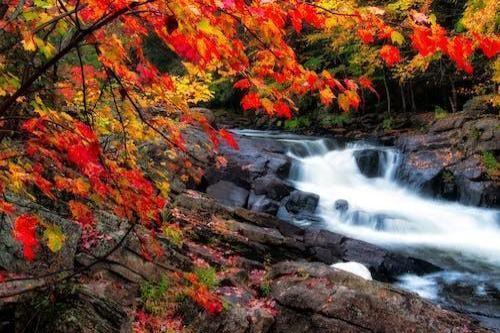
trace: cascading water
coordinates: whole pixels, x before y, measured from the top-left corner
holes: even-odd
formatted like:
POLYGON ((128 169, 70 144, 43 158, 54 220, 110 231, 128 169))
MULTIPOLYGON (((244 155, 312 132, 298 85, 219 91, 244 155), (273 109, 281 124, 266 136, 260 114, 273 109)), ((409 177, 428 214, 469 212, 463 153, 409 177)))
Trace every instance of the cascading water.
POLYGON ((374 243, 389 246, 408 245, 433 248, 459 252, 464 256, 500 266, 500 227, 498 223, 498 211, 469 207, 454 203, 439 201, 422 197, 397 183, 394 176, 397 165, 398 155, 390 149, 378 148, 381 155, 382 166, 385 171, 381 178, 368 178, 360 172, 354 153, 358 151, 377 148, 359 144, 349 145, 344 149, 327 151, 323 140, 302 142, 307 147, 306 151, 322 151, 322 153, 301 157, 292 154, 297 161, 291 171, 290 178, 298 189, 318 194, 320 198, 318 214, 322 219, 326 228, 374 243), (349 206, 347 211, 335 210, 336 200, 346 200, 349 206))
POLYGON ((289 146, 289 154, 295 160, 290 173, 290 179, 297 189, 319 195, 320 200, 316 215, 322 221, 296 221, 301 225, 313 225, 421 258, 442 267, 444 271, 424 276, 405 275, 400 278, 399 286, 417 292, 422 296, 477 316, 484 324, 500 330, 500 211, 470 207, 459 204, 425 197, 397 182, 396 175, 400 155, 392 149, 357 143, 340 146, 331 141, 271 133, 253 132, 246 131, 238 134, 274 138, 289 146), (378 150, 381 173, 378 177, 368 178, 361 172, 356 159, 356 152, 378 150))

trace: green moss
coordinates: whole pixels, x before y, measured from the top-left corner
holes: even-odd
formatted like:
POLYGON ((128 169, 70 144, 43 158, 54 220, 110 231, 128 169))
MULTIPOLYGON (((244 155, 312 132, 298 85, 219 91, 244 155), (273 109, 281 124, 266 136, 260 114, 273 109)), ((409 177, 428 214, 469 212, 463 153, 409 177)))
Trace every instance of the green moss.
POLYGON ((262 295, 267 297, 268 296, 270 295, 271 291, 271 287, 269 283, 264 281, 260 287, 262 295))
POLYGON ((389 131, 393 129, 394 121, 392 117, 390 115, 383 120, 382 126, 385 132, 389 131))

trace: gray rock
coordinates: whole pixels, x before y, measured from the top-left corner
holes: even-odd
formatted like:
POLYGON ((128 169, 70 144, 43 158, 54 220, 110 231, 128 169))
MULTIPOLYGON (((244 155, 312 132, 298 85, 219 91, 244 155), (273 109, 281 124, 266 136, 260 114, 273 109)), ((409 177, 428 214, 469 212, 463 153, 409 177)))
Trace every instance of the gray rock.
POLYGON ((23 273, 35 276, 38 276, 62 270, 69 270, 73 269, 75 256, 82 231, 80 225, 51 212, 40 206, 13 196, 8 196, 8 200, 12 202, 16 207, 16 211, 20 213, 29 212, 39 217, 48 225, 53 225, 59 227, 66 238, 60 251, 53 253, 42 243, 38 249, 34 262, 29 262, 23 256, 22 251, 22 247, 13 237, 12 233, 13 221, 3 213, 0 217, 0 267, 10 272, 23 273))
POLYGON ((264 195, 269 198, 273 200, 279 201, 290 194, 293 190, 293 187, 291 186, 285 181, 273 175, 266 175, 266 176, 255 179, 252 185, 254 191, 256 195, 264 195))
POLYGON ((208 187, 207 190, 207 194, 211 197, 217 200, 224 205, 234 207, 245 207, 249 196, 249 192, 247 190, 227 181, 221 181, 217 183, 208 187))

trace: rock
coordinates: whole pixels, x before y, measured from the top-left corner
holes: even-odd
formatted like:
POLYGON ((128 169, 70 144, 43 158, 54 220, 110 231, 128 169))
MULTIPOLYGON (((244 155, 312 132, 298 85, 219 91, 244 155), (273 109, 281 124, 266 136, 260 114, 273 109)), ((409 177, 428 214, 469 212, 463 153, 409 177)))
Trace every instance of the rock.
MULTIPOLYGON (((257 260, 262 255, 267 255, 274 260, 306 258, 330 265, 338 262, 351 261, 357 262, 366 266, 376 280, 392 282, 397 280, 398 276, 405 273, 424 274, 438 271, 439 268, 425 261, 394 253, 390 251, 362 241, 351 239, 342 235, 319 229, 304 229, 281 220, 272 216, 251 211, 241 208, 232 209, 224 208, 214 200, 204 195, 190 191, 179 197, 176 203, 178 207, 183 208, 193 214, 199 214, 212 217, 210 218, 199 219, 205 224, 215 223, 219 226, 224 226, 230 231, 237 231, 246 238, 230 238, 226 240, 236 247, 252 256, 251 260, 257 260), (244 223, 255 227, 244 227, 244 223)), ((201 229, 200 233, 205 234, 212 229, 201 229)), ((224 235, 231 233, 227 231, 224 235)))
POLYGON ((366 150, 359 150, 354 152, 354 156, 360 171, 362 174, 369 178, 381 177, 384 173, 382 162, 385 157, 386 159, 384 152, 373 149, 366 150))
POLYGON ((353 262, 348 262, 346 263, 338 263, 331 265, 331 267, 347 272, 351 273, 362 278, 366 280, 373 280, 372 276, 370 272, 367 267, 359 263, 353 262))
POLYGON ((291 166, 291 159, 286 154, 286 147, 281 143, 275 140, 269 139, 253 138, 243 137, 235 135, 239 145, 240 150, 235 150, 225 144, 221 144, 220 151, 227 160, 227 166, 222 168, 208 168, 205 173, 204 177, 209 186, 223 180, 232 182, 239 186, 249 190, 254 182, 255 178, 264 177, 268 175, 279 179, 283 179, 287 177, 291 166))
POLYGON ((340 332, 455 332, 458 328, 462 332, 489 332, 470 318, 443 309, 421 299, 415 294, 399 290, 388 285, 362 279, 345 272, 317 263, 295 262, 283 262, 273 266, 268 276, 271 282, 271 295, 277 301, 279 311, 272 332, 302 333, 307 332, 327 333, 340 332))
POLYGON ((252 185, 254 193, 257 195, 264 195, 269 198, 273 200, 279 201, 290 194, 293 190, 293 187, 291 186, 285 181, 273 175, 266 175, 266 176, 255 179, 252 185))
POLYGON ((438 271, 439 268, 425 261, 418 259, 397 254, 362 241, 353 239, 324 230, 308 229, 304 237, 305 244, 309 249, 315 259, 330 265, 340 261, 352 261, 360 263, 366 266, 372 274, 373 278, 379 281, 389 282, 393 282, 397 280, 397 276, 404 274, 408 271, 416 272, 416 274, 423 274, 438 271))
POLYGON ((248 203, 248 209, 252 210, 252 211, 264 213, 272 215, 276 215, 279 209, 279 202, 273 200, 268 198, 264 195, 257 196, 254 192, 251 192, 248 203))
POLYGON ((61 294, 57 296, 52 294, 50 302, 47 295, 44 303, 42 299, 37 303, 32 304, 28 303, 21 303, 16 308, 16 318, 25 320, 16 320, 16 331, 21 332, 50 332, 59 333, 78 332, 115 333, 128 332, 132 331, 131 319, 121 305, 108 298, 103 298, 96 295, 91 291, 84 287, 80 291, 67 294, 61 294), (33 312, 34 307, 38 310, 33 312))
POLYGON ((318 205, 320 197, 316 194, 299 191, 295 189, 290 195, 288 199, 284 205, 287 211, 293 214, 298 215, 302 213, 310 214, 314 214, 318 205))
POLYGON ((349 205, 348 201, 341 199, 339 200, 337 200, 334 204, 334 209, 341 212, 345 212, 349 209, 349 205))
POLYGON ((239 187, 232 183, 227 181, 221 181, 207 188, 207 194, 220 202, 224 205, 234 207, 245 207, 249 196, 249 192, 246 189, 239 187))

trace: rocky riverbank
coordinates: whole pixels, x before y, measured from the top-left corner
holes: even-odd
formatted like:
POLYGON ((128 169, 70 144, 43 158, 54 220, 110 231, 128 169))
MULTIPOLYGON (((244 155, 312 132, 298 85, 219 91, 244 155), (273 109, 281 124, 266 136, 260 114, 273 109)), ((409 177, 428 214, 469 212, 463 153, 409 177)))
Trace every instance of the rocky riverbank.
MULTIPOLYGON (((214 293, 224 300, 224 309, 219 315, 210 315, 188 299, 176 297, 177 304, 164 305, 170 312, 164 315, 181 320, 185 332, 256 332, 427 332, 431 331, 476 332, 488 332, 468 317, 445 310, 420 299, 417 295, 402 291, 383 283, 364 280, 354 275, 332 268, 327 264, 341 260, 355 260, 366 263, 376 279, 384 281, 401 272, 425 272, 438 269, 422 261, 395 255, 370 245, 323 231, 300 229, 269 216, 239 208, 229 209, 200 193, 191 191, 179 196, 172 210, 171 224, 183 227, 182 242, 168 233, 158 238, 159 244, 164 252, 163 256, 146 260, 136 235, 130 234, 122 246, 110 256, 97 262, 90 270, 65 288, 54 289, 42 295, 31 294, 3 299, 1 306, 2 330, 6 331, 99 332, 129 332, 138 323, 137 310, 150 300, 144 297, 144 284, 150 281, 174 280, 179 273, 196 270, 196 262, 202 261, 216 272, 216 281, 212 287, 214 293)), ((116 229, 117 221, 103 216, 99 228, 112 228, 112 239, 86 252, 79 251, 73 243, 68 243, 63 259, 76 269, 109 251, 126 231, 125 226, 116 229)), ((19 280, 8 284, 0 291, 5 295, 33 285, 34 281, 19 280)), ((2 257, 1 266, 14 265, 14 259, 2 257)), ((18 270, 33 273, 33 266, 18 270)), ((46 280, 56 280, 60 277, 46 276, 46 280)), ((61 219, 55 219, 63 225, 70 222, 61 219)), ((40 269, 36 273, 48 272, 40 269)), ((9 236, 3 232, 3 239, 9 236)))

